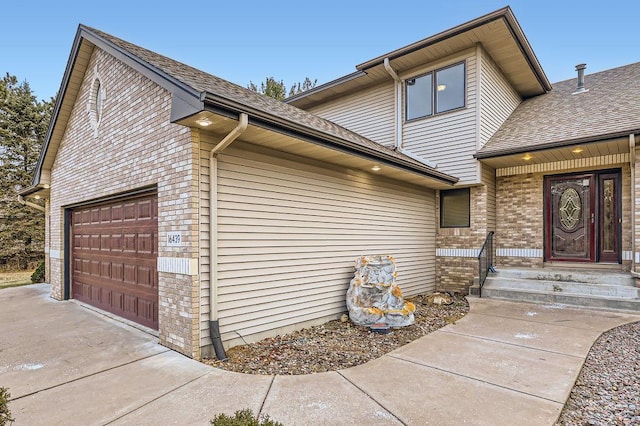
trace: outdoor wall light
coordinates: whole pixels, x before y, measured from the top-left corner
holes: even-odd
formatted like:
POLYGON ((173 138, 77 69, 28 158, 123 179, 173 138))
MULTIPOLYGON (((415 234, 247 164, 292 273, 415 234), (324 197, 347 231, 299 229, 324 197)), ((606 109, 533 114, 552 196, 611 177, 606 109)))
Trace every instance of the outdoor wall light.
POLYGON ((528 161, 532 159, 533 157, 529 154, 528 153, 526 154, 522 157, 523 160, 528 161))
POLYGON ((206 127, 212 124, 212 122, 209 118, 206 117, 195 120, 197 121, 195 122, 201 126, 206 127))

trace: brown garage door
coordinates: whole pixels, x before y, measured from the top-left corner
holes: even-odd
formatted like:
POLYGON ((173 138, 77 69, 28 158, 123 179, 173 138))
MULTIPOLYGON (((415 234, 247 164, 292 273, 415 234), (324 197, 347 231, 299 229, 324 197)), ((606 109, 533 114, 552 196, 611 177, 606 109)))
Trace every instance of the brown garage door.
POLYGON ((157 195, 149 195, 144 197, 73 209, 71 223, 72 257, 72 294, 74 298, 154 329, 158 329, 157 243, 157 195))

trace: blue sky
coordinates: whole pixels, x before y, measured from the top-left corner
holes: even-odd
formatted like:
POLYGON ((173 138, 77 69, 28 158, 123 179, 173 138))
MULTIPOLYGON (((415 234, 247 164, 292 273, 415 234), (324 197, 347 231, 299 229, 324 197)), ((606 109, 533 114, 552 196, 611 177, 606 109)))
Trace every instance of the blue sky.
POLYGON ((43 100, 55 95, 60 84, 78 24, 83 23, 244 86, 251 81, 258 83, 268 76, 283 80, 287 86, 309 77, 321 84, 355 71, 355 65, 510 4, 551 83, 575 77, 574 64, 587 62, 587 74, 640 61, 640 38, 636 22, 640 12, 640 3, 632 0, 591 1, 563 0, 514 0, 509 3, 487 0, 403 1, 334 1, 310 2, 300 1, 190 2, 134 0, 101 2, 36 0, 3 4, 0 31, 0 71, 3 75, 7 72, 29 82, 37 97, 43 100))

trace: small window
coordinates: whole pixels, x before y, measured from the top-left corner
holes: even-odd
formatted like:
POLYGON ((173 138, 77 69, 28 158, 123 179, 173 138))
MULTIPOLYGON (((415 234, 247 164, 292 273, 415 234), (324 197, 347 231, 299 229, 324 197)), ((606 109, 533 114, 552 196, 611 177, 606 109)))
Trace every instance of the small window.
POLYGON ((407 95, 406 118, 409 120, 421 117, 432 115, 433 112, 432 107, 432 74, 428 74, 423 76, 408 80, 406 80, 406 91, 407 95))
POLYGON ((405 80, 405 92, 406 98, 405 111, 406 121, 411 120, 464 107, 465 105, 465 63, 463 62, 444 68, 413 78, 405 80))
POLYGON ((463 227, 470 227, 470 188, 462 188, 464 189, 444 190, 440 190, 440 228, 463 227))
POLYGON ((463 107, 465 106, 464 97, 465 87, 464 68, 464 64, 462 63, 447 68, 436 71, 435 76, 436 98, 436 113, 443 112, 463 107))

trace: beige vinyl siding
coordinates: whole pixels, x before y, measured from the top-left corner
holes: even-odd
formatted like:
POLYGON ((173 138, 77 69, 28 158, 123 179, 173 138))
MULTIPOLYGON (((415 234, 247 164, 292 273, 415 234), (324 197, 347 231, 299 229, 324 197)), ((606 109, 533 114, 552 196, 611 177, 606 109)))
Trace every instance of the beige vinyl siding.
POLYGON ((521 99, 517 92, 511 87, 501 72, 488 55, 484 53, 481 58, 482 69, 480 87, 481 85, 480 108, 480 143, 479 148, 485 145, 488 141, 515 109, 520 104, 521 99))
POLYGON ((477 162, 473 157, 476 151, 477 142, 476 121, 477 90, 476 79, 476 61, 475 56, 471 56, 466 59, 466 72, 467 76, 466 87, 466 107, 462 109, 408 122, 403 125, 403 139, 404 149, 435 163, 439 171, 458 177, 461 184, 479 182, 477 162))
POLYGON ((310 112, 333 122, 385 146, 393 146, 395 142, 395 91, 393 82, 389 76, 389 82, 357 93, 339 98, 309 109, 310 112))
MULTIPOLYGON (((397 258, 398 282, 405 295, 435 290, 435 191, 384 180, 367 173, 350 173, 313 161, 236 142, 218 157, 218 304, 221 334, 226 346, 241 344, 240 335, 248 342, 335 318, 346 310, 345 297, 356 257, 363 254, 390 254, 397 258)), ((209 346, 208 321, 209 303, 208 166, 204 160, 210 146, 203 144, 202 177, 201 275, 202 295, 201 318, 201 346, 209 346)))
POLYGON ((487 231, 496 231, 496 187, 495 170, 487 165, 483 164, 481 166, 481 179, 486 189, 486 222, 487 231))

